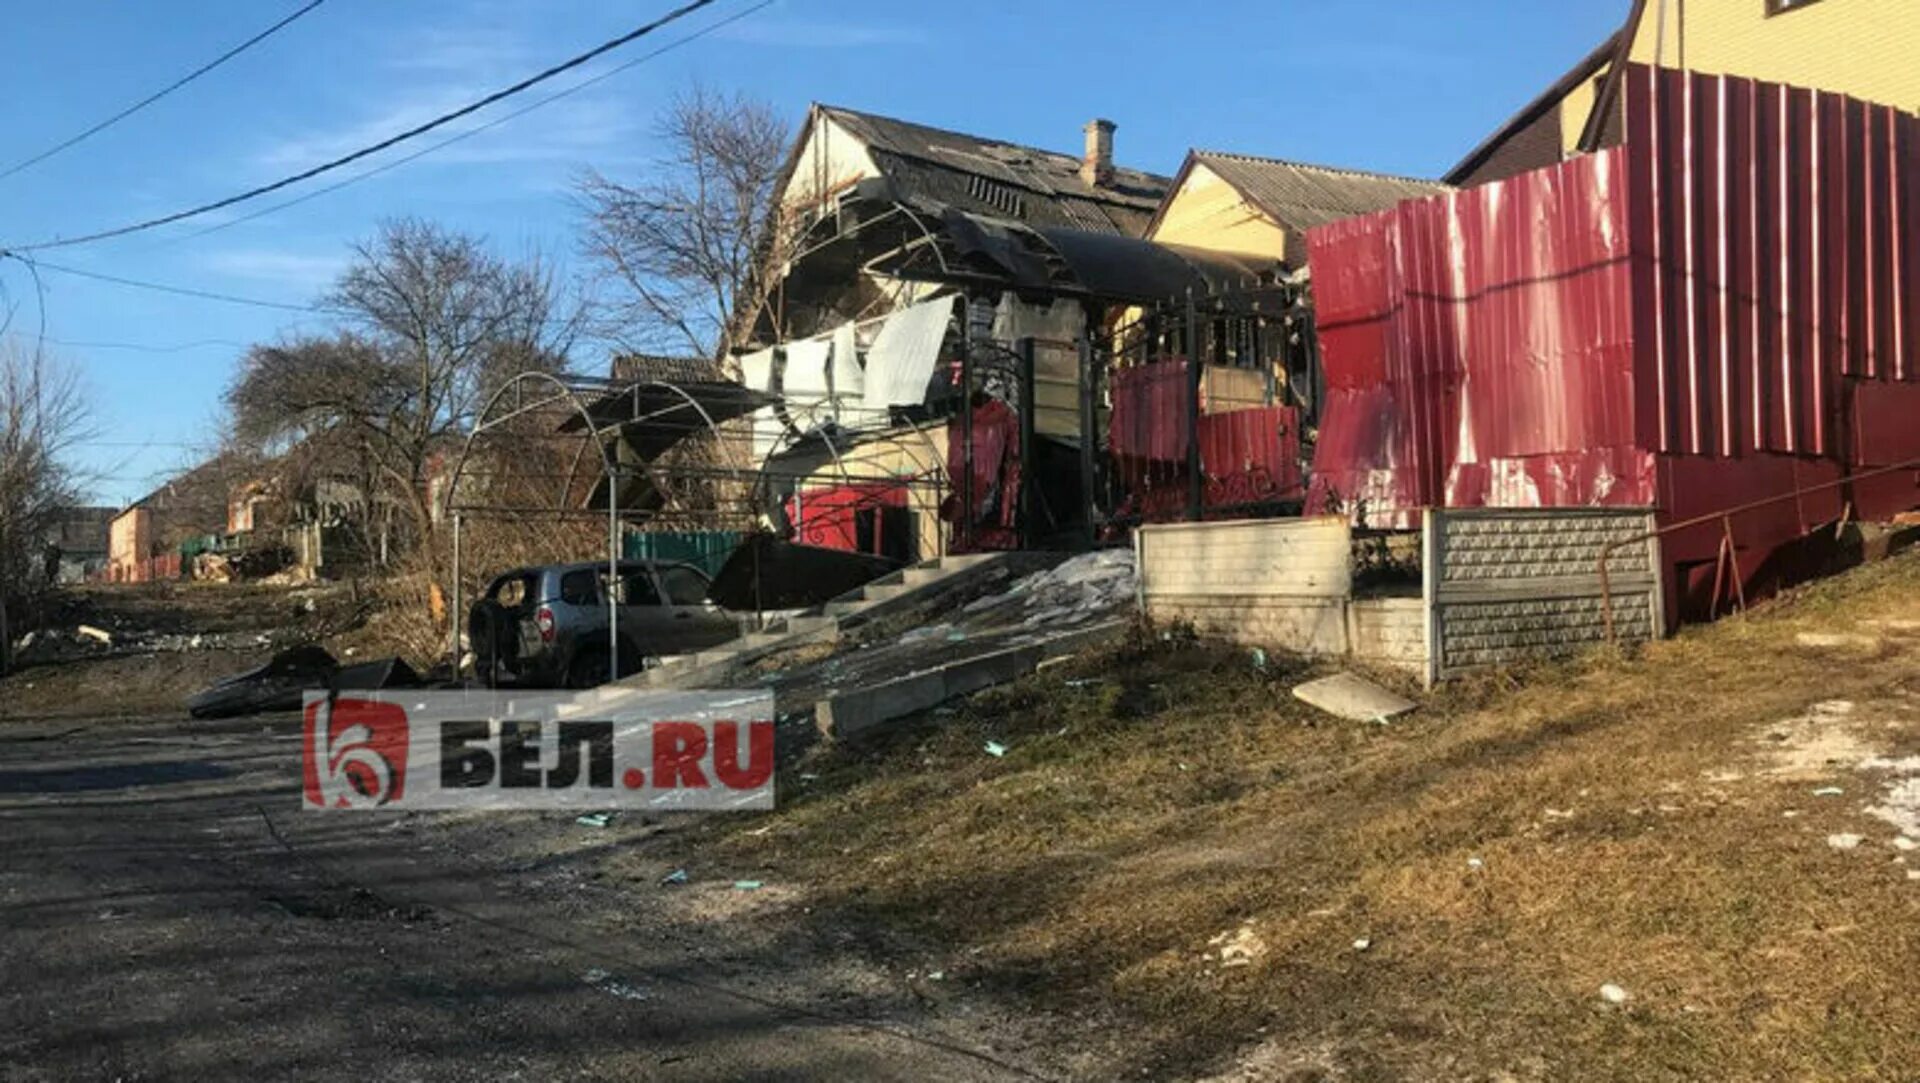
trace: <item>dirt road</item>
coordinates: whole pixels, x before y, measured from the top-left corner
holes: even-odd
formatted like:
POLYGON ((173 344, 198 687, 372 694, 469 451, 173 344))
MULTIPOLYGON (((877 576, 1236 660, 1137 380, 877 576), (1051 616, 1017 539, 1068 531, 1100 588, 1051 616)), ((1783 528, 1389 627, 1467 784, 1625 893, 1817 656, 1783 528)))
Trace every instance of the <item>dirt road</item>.
POLYGON ((564 817, 456 821, 374 813, 318 815, 298 811, 298 720, 288 717, 213 725, 162 716, 105 722, 72 717, 0 727, 0 1018, 0 1080, 309 1079, 1027 1079, 1006 1053, 989 1052, 995 1023, 953 1005, 932 1006, 850 963, 824 967, 807 947, 734 937, 727 922, 683 920, 686 906, 649 910, 660 885, 599 885, 585 871, 607 842, 564 817))

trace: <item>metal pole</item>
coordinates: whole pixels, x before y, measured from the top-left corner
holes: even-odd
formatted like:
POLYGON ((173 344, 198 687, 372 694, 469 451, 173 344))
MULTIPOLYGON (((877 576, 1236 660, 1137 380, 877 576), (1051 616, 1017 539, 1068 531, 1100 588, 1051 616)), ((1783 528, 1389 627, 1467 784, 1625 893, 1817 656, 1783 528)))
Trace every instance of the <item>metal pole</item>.
POLYGON ((1084 543, 1090 550, 1097 541, 1095 479, 1098 444, 1097 423, 1097 394, 1091 337, 1094 316, 1090 311, 1078 343, 1079 379, 1080 469, 1084 519, 1084 543))
POLYGON ((456 511, 452 518, 452 559, 450 621, 451 628, 450 647, 453 678, 458 680, 462 661, 460 629, 461 623, 462 539, 463 515, 456 511))
MULTIPOLYGON (((1896 473, 1916 471, 1916 487, 1920 487, 1920 457, 1810 486, 1797 486, 1790 491, 1664 525, 1631 537, 1613 540, 1601 546, 1597 559, 1597 564, 1603 592, 1607 589, 1607 561, 1611 554, 1624 546, 1662 538, 1671 533, 1719 521, 1723 530, 1723 540, 1731 536, 1730 518, 1790 500, 1798 507, 1803 496, 1896 473)), ((1612 633, 1609 628, 1608 637, 1611 643, 1612 633)))
POLYGON ((974 506, 973 464, 974 460, 973 403, 973 348, 971 300, 963 297, 961 377, 962 440, 962 474, 960 486, 960 512, 956 519, 956 540, 963 552, 971 549, 974 506))
POLYGON ((1020 474, 1017 506, 1019 535, 1022 548, 1033 548, 1036 538, 1033 509, 1035 503, 1032 496, 1037 476, 1037 447, 1035 385, 1036 346, 1033 337, 1025 337, 1018 344, 1019 370, 1019 404, 1018 427, 1020 474))
POLYGON ((1185 317, 1185 342, 1189 375, 1185 422, 1187 441, 1186 465, 1189 485, 1187 519, 1195 522, 1203 517, 1204 485, 1198 429, 1200 414, 1200 400, 1204 366, 1200 342, 1197 311, 1190 286, 1186 294, 1185 317))
POLYGON ((607 523, 608 527, 608 584, 606 592, 608 609, 609 659, 608 667, 609 679, 614 680, 620 676, 619 668, 620 642, 618 636, 618 592, 621 587, 618 574, 619 548, 618 494, 620 469, 617 463, 607 469, 608 489, 607 523))

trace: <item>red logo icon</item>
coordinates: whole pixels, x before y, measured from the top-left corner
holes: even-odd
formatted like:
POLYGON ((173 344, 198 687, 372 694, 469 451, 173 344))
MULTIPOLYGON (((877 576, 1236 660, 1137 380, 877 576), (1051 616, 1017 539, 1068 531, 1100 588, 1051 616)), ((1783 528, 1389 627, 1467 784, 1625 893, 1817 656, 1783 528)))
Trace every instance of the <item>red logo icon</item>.
POLYGON ((404 796, 409 744, 409 723, 406 710, 397 704, 361 699, 339 698, 308 703, 304 713, 303 791, 306 804, 321 808, 357 808, 394 803, 404 796))

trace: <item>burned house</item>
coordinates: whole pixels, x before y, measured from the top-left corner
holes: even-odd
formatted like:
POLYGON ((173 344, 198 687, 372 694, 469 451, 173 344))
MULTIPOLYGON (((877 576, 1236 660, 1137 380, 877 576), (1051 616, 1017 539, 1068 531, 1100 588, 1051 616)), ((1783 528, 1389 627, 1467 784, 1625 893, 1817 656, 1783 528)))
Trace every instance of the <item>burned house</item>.
POLYGON ((1117 504, 1103 443, 1110 416, 1103 376, 1118 326, 1144 326, 1140 313, 1178 300, 1277 282, 1285 269, 1277 257, 1166 244, 1145 238, 1167 194, 1167 179, 1114 164, 1114 122, 1089 122, 1080 157, 817 105, 794 149, 781 188, 783 255, 738 362, 747 386, 781 398, 753 418, 754 451, 780 478, 780 525, 804 541, 914 561, 954 548, 1013 547, 1086 536, 1117 504))

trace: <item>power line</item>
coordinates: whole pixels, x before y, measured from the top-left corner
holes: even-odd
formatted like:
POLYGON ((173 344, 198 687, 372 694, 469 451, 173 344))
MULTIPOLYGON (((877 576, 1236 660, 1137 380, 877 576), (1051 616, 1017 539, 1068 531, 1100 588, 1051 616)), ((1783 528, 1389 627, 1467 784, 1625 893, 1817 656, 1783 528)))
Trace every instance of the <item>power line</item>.
POLYGON ((269 309, 324 314, 341 314, 340 310, 317 306, 274 301, 128 278, 49 263, 15 255, 30 267, 133 288, 137 288, 176 295, 269 309))
POLYGON ((120 350, 159 354, 169 354, 210 347, 220 347, 243 351, 249 348, 248 344, 226 339, 208 339, 165 346, 148 344, 105 341, 84 341, 48 337, 44 340, 47 344, 73 349, 110 350, 120 350))
POLYGON ((202 229, 180 239, 194 239, 215 233, 292 207, 379 175, 504 124, 561 99, 572 95, 715 32, 772 5, 777 0, 762 0, 753 5, 677 40, 479 126, 469 129, 417 151, 296 197, 202 229))
POLYGON ((0 171, 0 179, 4 179, 74 146, 178 90, 267 38, 318 7, 324 0, 311 0, 303 6, 262 31, 158 91, 56 145, 0 171))
POLYGON ((287 177, 224 198, 170 214, 80 236, 5 247, 17 253, 78 245, 144 231, 244 202, 331 171, 438 128, 516 94, 647 35, 717 1, 693 0, 661 17, 471 103, 362 148, 287 177))

